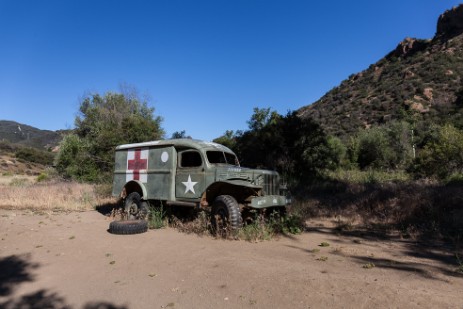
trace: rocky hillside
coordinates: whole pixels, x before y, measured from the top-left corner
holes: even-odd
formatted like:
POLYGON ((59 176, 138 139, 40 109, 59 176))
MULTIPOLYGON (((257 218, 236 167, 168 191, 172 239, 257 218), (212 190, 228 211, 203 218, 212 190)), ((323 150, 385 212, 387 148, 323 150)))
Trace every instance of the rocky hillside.
POLYGON ((46 130, 41 130, 34 127, 12 121, 0 120, 0 141, 6 141, 13 144, 17 144, 43 149, 52 149, 58 145, 62 137, 62 135, 58 132, 46 130))
POLYGON ((463 4, 445 12, 438 18, 436 34, 432 39, 407 38, 400 42, 395 50, 391 51, 387 56, 360 73, 354 74, 313 104, 302 108, 298 112, 301 117, 311 117, 322 125, 328 133, 339 136, 344 136, 355 132, 362 128, 367 128, 394 120, 407 120, 415 123, 442 122, 450 121, 463 127, 463 4))

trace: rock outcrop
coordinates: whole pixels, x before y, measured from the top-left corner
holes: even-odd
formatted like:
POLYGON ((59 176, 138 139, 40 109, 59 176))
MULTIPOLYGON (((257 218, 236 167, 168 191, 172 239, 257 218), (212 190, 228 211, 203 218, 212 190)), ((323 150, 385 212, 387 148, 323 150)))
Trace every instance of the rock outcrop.
POLYGON ((463 33, 463 4, 460 5, 444 12, 445 13, 441 14, 438 20, 437 27, 436 38, 447 40, 463 33))

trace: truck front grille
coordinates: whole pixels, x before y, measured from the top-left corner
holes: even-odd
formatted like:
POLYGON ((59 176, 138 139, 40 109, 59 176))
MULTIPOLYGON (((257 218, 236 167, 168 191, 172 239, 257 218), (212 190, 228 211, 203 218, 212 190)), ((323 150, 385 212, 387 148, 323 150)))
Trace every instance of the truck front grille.
POLYGON ((278 175, 266 174, 264 176, 263 190, 264 195, 279 195, 279 180, 278 175))

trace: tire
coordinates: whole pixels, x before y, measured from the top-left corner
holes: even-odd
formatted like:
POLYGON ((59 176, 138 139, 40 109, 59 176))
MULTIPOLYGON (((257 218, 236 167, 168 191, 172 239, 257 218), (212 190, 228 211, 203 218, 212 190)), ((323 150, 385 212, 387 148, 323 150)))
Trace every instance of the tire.
POLYGON ((227 236, 231 232, 236 232, 242 225, 242 218, 239 207, 238 203, 234 197, 227 195, 219 195, 214 201, 212 206, 211 221, 213 233, 220 236, 227 236))
POLYGON ((143 233, 147 231, 148 229, 148 222, 144 220, 125 220, 123 221, 114 221, 110 223, 108 231, 113 234, 126 235, 143 233))
POLYGON ((141 198, 140 194, 137 192, 133 192, 129 194, 125 200, 124 206, 124 210, 127 215, 127 218, 131 220, 137 219, 141 220, 145 220, 148 218, 149 210, 149 205, 147 201, 142 201, 141 198))

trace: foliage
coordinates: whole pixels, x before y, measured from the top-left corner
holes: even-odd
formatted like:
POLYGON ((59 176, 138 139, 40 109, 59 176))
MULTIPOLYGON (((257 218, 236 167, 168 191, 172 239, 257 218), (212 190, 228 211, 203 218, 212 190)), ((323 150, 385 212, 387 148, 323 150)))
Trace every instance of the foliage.
POLYGON ((364 169, 368 167, 377 168, 381 169, 390 167, 393 155, 392 150, 389 145, 387 137, 384 131, 379 128, 374 128, 362 131, 358 137, 358 163, 360 168, 364 169))
POLYGON ((185 130, 181 130, 183 131, 177 131, 172 134, 171 139, 182 139, 186 138, 188 139, 192 139, 192 137, 188 135, 187 135, 185 130))
POLYGON ((50 152, 34 148, 26 147, 18 147, 18 148, 15 153, 16 158, 20 160, 28 162, 32 162, 44 165, 49 165, 49 166, 53 164, 54 156, 54 154, 50 152))
POLYGON ((275 212, 266 217, 264 214, 256 214, 253 221, 244 225, 238 232, 238 238, 250 241, 259 241, 272 239, 275 235, 280 234, 286 235, 293 234, 301 234, 305 226, 302 216, 295 214, 281 215, 277 212, 275 212))
POLYGON ((253 113, 254 112, 249 121, 247 121, 248 126, 251 131, 258 131, 264 129, 266 126, 271 125, 276 123, 276 122, 280 117, 280 115, 275 111, 271 111, 271 108, 263 108, 261 109, 256 107, 253 109, 253 113))
POLYGON ((299 234, 303 232, 305 227, 304 220, 302 216, 293 212, 292 214, 283 215, 283 216, 272 214, 270 218, 269 222, 274 232, 286 235, 291 234, 299 234))
POLYGON ((114 147, 120 144, 142 142, 161 138, 164 133, 160 125, 162 120, 160 117, 154 117, 154 108, 148 106, 148 102, 141 99, 134 89, 122 89, 122 93, 115 93, 109 92, 102 96, 98 94, 93 94, 85 97, 80 104, 79 113, 75 120, 76 130, 62 141, 56 164, 58 170, 63 176, 84 181, 98 181, 102 182, 110 180, 114 162, 114 147))
POLYGON ((223 135, 213 140, 213 142, 221 144, 231 149, 235 149, 236 148, 237 138, 239 136, 243 133, 239 131, 236 133, 232 130, 227 130, 223 135))
POLYGON ((402 170, 396 170, 384 171, 372 169, 361 170, 355 169, 341 169, 336 171, 329 171, 326 175, 329 180, 352 184, 371 184, 376 183, 399 182, 405 182, 410 180, 410 175, 402 170))
POLYGON ((451 176, 453 174, 461 174, 463 171, 463 132, 450 125, 445 125, 443 126, 435 126, 427 137, 427 141, 422 150, 419 152, 414 169, 416 175, 421 176, 435 176, 441 179, 451 176))
POLYGON ((165 224, 166 211, 163 210, 163 206, 161 204, 160 207, 151 207, 148 219, 148 224, 149 228, 154 229, 159 229, 165 227, 166 223, 165 224))
POLYGON ((347 149, 343 142, 339 138, 332 136, 327 136, 327 144, 328 152, 327 163, 326 168, 330 170, 334 170, 341 166, 345 166, 347 163, 346 161, 347 149))
POLYGON ((55 167, 59 174, 66 178, 71 179, 71 178, 80 181, 87 181, 89 182, 99 180, 99 168, 94 158, 91 154, 90 149, 91 145, 89 140, 80 137, 76 134, 69 134, 64 137, 61 143, 60 148, 55 161, 55 167))
POLYGON ((38 181, 36 182, 40 182, 47 181, 49 178, 50 180, 50 176, 47 173, 43 172, 38 175, 36 180, 38 181))
POLYGON ((233 135, 232 131, 226 132, 228 133, 215 141, 224 142, 237 153, 242 165, 254 168, 265 168, 278 170, 287 181, 295 185, 311 181, 318 176, 327 168, 336 168, 340 163, 344 154, 344 149, 338 139, 329 139, 319 125, 310 119, 302 119, 294 112, 289 112, 286 116, 282 116, 268 109, 261 109, 255 108, 249 124, 249 130, 233 135))
POLYGON ((258 216, 254 221, 250 223, 245 225, 238 231, 237 236, 238 238, 243 240, 256 242, 257 241, 269 240, 275 235, 275 231, 272 225, 267 223, 264 216, 258 216))
POLYGON ((376 169, 380 170, 391 169, 406 169, 410 165, 413 158, 412 133, 411 127, 407 122, 391 122, 385 125, 363 130, 348 140, 347 155, 353 165, 365 169, 376 169))

